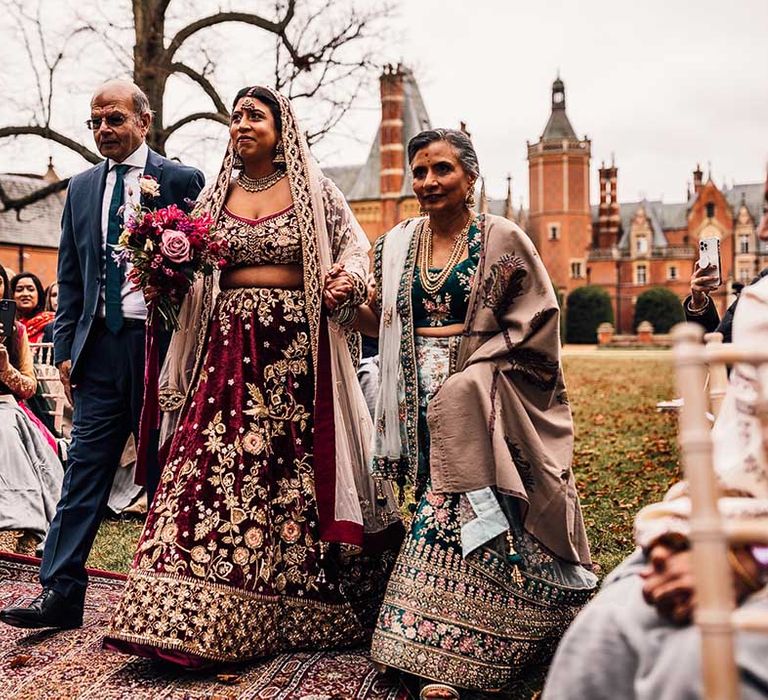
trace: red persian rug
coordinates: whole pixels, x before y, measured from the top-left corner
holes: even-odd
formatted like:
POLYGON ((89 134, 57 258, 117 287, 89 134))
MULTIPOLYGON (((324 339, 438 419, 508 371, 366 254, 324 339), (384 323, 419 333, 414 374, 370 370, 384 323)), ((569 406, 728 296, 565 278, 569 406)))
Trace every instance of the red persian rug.
MULTIPOLYGON (((26 630, 0 625, 0 698, 24 700, 121 700, 125 699, 204 700, 402 700, 408 696, 397 688, 398 682, 379 676, 362 650, 327 652, 300 652, 282 655, 257 663, 218 673, 192 673, 101 649, 101 641, 112 610, 121 592, 124 577, 109 572, 91 571, 83 628, 66 631, 44 631, 26 630)), ((21 603, 39 593, 37 578, 38 560, 0 552, 0 607, 21 603)))

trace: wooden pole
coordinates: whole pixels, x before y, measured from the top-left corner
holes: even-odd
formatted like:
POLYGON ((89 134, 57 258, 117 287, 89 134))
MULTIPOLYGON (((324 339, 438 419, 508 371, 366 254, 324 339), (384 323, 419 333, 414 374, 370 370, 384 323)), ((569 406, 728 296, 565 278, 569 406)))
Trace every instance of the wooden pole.
POLYGON ((690 537, 692 545, 692 560, 696 591, 695 621, 701 632, 701 662, 705 699, 710 700, 739 700, 739 679, 734 657, 734 635, 731 619, 735 606, 731 569, 727 557, 728 545, 718 506, 718 490, 712 461, 711 427, 706 416, 707 400, 704 389, 707 376, 706 356, 702 344, 703 329, 695 324, 681 324, 674 329, 676 378, 679 392, 684 401, 680 414, 680 441, 682 460, 691 500, 690 537))

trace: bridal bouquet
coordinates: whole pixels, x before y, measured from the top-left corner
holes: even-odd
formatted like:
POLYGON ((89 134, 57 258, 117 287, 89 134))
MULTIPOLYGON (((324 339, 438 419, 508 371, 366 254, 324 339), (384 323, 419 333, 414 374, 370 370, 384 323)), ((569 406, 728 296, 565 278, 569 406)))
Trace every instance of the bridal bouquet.
POLYGON ((151 316, 156 312, 160 314, 163 325, 167 330, 179 330, 178 310, 197 273, 209 273, 216 267, 221 267, 225 264, 226 242, 212 233, 213 221, 209 214, 194 215, 188 214, 173 204, 153 211, 143 207, 136 207, 126 223, 113 254, 114 259, 119 263, 126 261, 132 264, 127 278, 144 294, 151 316))

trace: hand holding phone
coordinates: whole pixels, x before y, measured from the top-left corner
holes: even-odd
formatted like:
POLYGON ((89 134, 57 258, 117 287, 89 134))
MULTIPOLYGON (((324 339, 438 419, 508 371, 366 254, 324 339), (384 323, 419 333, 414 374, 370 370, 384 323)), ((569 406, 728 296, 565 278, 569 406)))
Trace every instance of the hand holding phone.
POLYGON ((8 299, 0 299, 0 342, 12 334, 14 328, 16 312, 16 302, 8 299))
POLYGON ((713 286, 718 286, 722 284, 722 277, 720 253, 720 240, 714 236, 707 238, 702 238, 699 243, 699 253, 698 266, 707 276, 716 278, 716 284, 713 286))

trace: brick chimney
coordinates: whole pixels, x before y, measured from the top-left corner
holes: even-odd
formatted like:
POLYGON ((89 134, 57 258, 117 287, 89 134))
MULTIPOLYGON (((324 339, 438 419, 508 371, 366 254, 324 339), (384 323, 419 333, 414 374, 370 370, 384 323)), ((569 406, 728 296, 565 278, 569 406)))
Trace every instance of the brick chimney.
POLYGON ((694 194, 698 194, 702 186, 703 180, 703 173, 698 163, 696 169, 693 173, 694 194))
POLYGON ((382 201, 384 223, 387 229, 397 223, 397 201, 401 195, 404 182, 405 156, 403 138, 404 87, 403 83, 404 73, 401 66, 387 65, 380 78, 380 88, 382 115, 380 134, 380 188, 382 201))
POLYGON ((597 248, 609 248, 618 244, 620 221, 620 209, 617 192, 617 174, 618 170, 612 160, 611 166, 606 167, 604 162, 599 170, 600 200, 598 217, 597 248))

